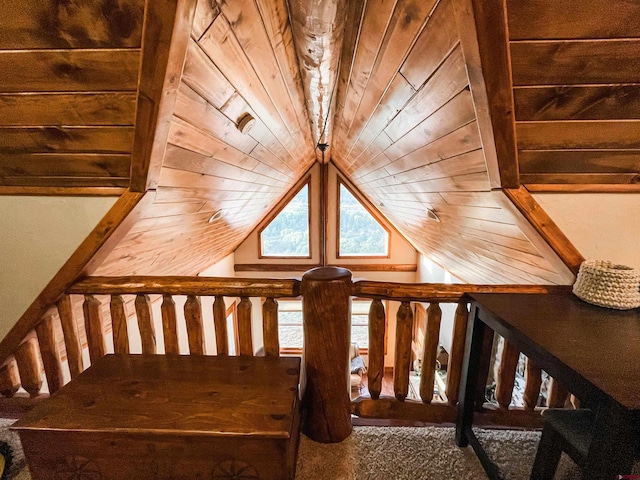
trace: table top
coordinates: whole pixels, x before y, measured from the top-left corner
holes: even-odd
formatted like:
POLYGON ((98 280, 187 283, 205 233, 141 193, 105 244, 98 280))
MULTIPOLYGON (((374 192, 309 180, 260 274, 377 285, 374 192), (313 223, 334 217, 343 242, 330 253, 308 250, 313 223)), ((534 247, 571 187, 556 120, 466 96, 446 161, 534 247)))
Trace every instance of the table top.
POLYGON ((40 403, 13 425, 18 430, 61 430, 68 431, 136 433, 157 433, 203 435, 249 435, 257 437, 288 438, 291 432, 293 408, 297 408, 298 385, 300 369, 300 358, 155 355, 106 355, 46 400, 40 403))
MULTIPOLYGON (((640 309, 622 311, 595 306, 581 300, 572 294, 492 294, 469 294, 470 299, 479 305, 479 317, 493 329, 523 350, 523 353, 545 361, 547 365, 538 364, 542 369, 561 368, 565 377, 598 390, 629 410, 640 410, 640 309)), ((573 385, 565 384, 570 391, 573 385)))

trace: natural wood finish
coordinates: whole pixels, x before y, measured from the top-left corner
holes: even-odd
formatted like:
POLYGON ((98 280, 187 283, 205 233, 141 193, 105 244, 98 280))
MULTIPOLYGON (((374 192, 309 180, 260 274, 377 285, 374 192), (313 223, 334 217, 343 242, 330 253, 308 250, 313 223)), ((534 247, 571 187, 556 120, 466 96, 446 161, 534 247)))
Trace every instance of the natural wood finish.
POLYGON ((230 469, 235 476, 252 476, 266 480, 293 480, 299 436, 299 417, 298 386, 300 371, 300 358, 223 357, 183 355, 109 355, 87 370, 85 374, 27 413, 16 424, 31 473, 36 478, 53 478, 66 466, 75 474, 77 467, 75 461, 82 462, 81 471, 116 480, 140 478, 141 470, 174 479, 177 472, 190 478, 211 478, 225 475, 230 469))
POLYGON ((142 353, 151 354, 155 354, 157 350, 156 345, 155 329, 152 316, 151 301, 149 295, 143 294, 137 294, 135 301, 135 307, 139 330, 141 338, 142 349, 142 353))
MULTIPOLYGON (((314 264, 297 264, 293 263, 281 264, 268 263, 256 264, 238 264, 237 262, 234 266, 234 271, 239 272, 255 271, 262 272, 291 272, 304 271, 321 266, 314 264)), ((361 271, 366 272, 381 271, 390 272, 413 272, 417 271, 417 264, 346 264, 343 263, 339 264, 329 264, 326 266, 338 267, 347 269, 353 272, 361 271)))
POLYGON ((238 336, 239 354, 244 355, 253 356, 252 325, 252 307, 251 300, 246 296, 241 298, 240 302, 237 306, 238 328, 238 336))
MULTIPOLYGON (((203 325, 201 303, 200 298, 195 295, 188 295, 187 300, 184 306, 184 312, 188 337, 189 349, 189 353, 192 355, 205 355, 205 348, 204 329, 203 325)), ((217 335, 217 328, 216 330, 216 337, 217 335)))
POLYGON ((510 343, 506 339, 503 342, 503 348, 499 363, 498 374, 496 380, 496 399, 500 408, 504 409, 508 409, 511 401, 519 355, 520 352, 510 343))
POLYGON ((433 398, 434 382, 435 378, 436 360, 438 352, 440 328, 442 313, 439 303, 431 302, 427 310, 427 321, 424 335, 421 376, 420 383, 420 396, 423 403, 431 403, 433 398))
POLYGON ((391 419, 400 419, 438 424, 446 424, 454 423, 456 414, 455 408, 449 405, 440 403, 435 403, 425 404, 421 402, 413 400, 407 400, 401 401, 392 397, 382 397, 378 400, 368 399, 364 397, 360 397, 351 403, 351 412, 356 415, 362 418, 391 419))
POLYGON ((146 21, 143 36, 143 49, 138 90, 133 149, 133 158, 130 187, 132 191, 143 192, 150 188, 156 188, 169 130, 169 124, 173 111, 184 64, 191 26, 196 8, 196 0, 173 0, 169 2, 152 2, 147 4, 146 21))
POLYGON ((146 202, 152 198, 152 194, 143 195, 134 193, 125 193, 118 199, 114 205, 60 269, 0 343, 0 362, 4 361, 51 306, 77 278, 83 272, 87 272, 101 260, 108 251, 114 247, 121 235, 132 226, 138 212, 146 206, 146 202), (132 217, 127 216, 133 212, 132 217), (139 202, 139 208, 135 209, 139 202))
POLYGON ((126 354, 130 353, 128 330, 128 323, 125 308, 125 303, 121 295, 111 295, 110 308, 112 328, 114 343, 114 353, 119 353, 126 354))
POLYGON ((541 369, 532 363, 529 358, 526 359, 525 382, 525 390, 523 396, 524 405, 525 409, 532 411, 537 405, 540 394, 540 390, 542 382, 541 369))
POLYGON ((378 399, 382 389, 382 382, 384 375, 384 365, 386 324, 385 319, 386 317, 384 305, 380 299, 373 299, 370 306, 368 317, 369 347, 368 356, 367 387, 373 400, 378 399))
POLYGON ((301 291, 303 300, 304 346, 304 357, 306 377, 306 385, 302 403, 306 413, 306 420, 303 426, 303 432, 313 440, 325 443, 334 443, 342 441, 350 435, 352 428, 350 417, 350 406, 348 373, 350 338, 350 298, 351 274, 348 270, 331 267, 321 267, 306 272, 302 279, 301 291))
POLYGON ((67 361, 70 372, 71 378, 73 378, 80 374, 84 369, 82 355, 82 350, 78 336, 78 326, 74 317, 70 295, 62 295, 56 304, 61 324, 65 345, 67 361))
POLYGON ((172 296, 169 294, 164 294, 161 306, 162 323, 165 353, 168 354, 180 354, 179 346, 177 320, 176 306, 172 296))
POLYGON ((216 343, 216 351, 217 355, 229 355, 228 334, 226 310, 224 299, 222 295, 216 295, 213 305, 213 313, 216 343))
POLYGON ((507 196, 534 227, 556 253, 573 273, 577 274, 580 265, 585 259, 566 237, 552 220, 537 203, 530 194, 523 186, 518 189, 505 189, 504 191, 507 196))
POLYGON ((85 295, 85 299, 83 305, 84 321, 90 360, 92 364, 106 354, 106 349, 103 328, 101 308, 101 302, 92 295, 85 295))
POLYGON ((468 318, 469 313, 466 300, 462 299, 458 302, 454 317, 454 323, 452 335, 452 345, 449 354, 449 362, 447 368, 446 391, 448 401, 450 405, 455 406, 458 401, 460 381, 461 379, 468 318))
POLYGON ((265 300, 262 306, 263 326, 263 338, 265 353, 266 356, 271 356, 276 357, 280 355, 280 351, 278 325, 278 303, 274 298, 270 297, 265 300))
POLYGON ((551 379, 548 390, 547 405, 550 408, 564 408, 569 396, 570 392, 559 382, 556 379, 552 378, 551 379))
POLYGON ((14 357, 10 357, 0 369, 0 393, 5 397, 13 397, 19 389, 21 385, 20 377, 17 365, 14 357))
POLYGON ((159 294, 213 296, 227 296, 232 297, 241 296, 258 297, 262 296, 283 297, 294 297, 300 295, 300 280, 253 279, 206 277, 177 277, 173 276, 153 277, 142 276, 136 277, 130 276, 126 277, 91 277, 80 280, 68 289, 69 293, 120 294, 159 294))
POLYGON ((505 4, 501 2, 484 2, 473 0, 453 0, 460 41, 464 54, 478 120, 478 125, 483 142, 485 156, 489 164, 489 172, 493 187, 515 188, 519 186, 515 127, 510 70, 511 66, 508 46, 505 4), (500 183, 496 186, 496 161, 500 183))
POLYGON ((60 353, 57 344, 55 330, 53 323, 53 317, 49 315, 44 317, 35 329, 41 357, 47 381, 48 388, 51 395, 62 387, 64 383, 60 353))
POLYGON ((17 347, 14 353, 15 360, 20 374, 20 379, 22 387, 28 392, 31 397, 37 396, 40 392, 43 383, 41 371, 40 357, 38 345, 38 342, 35 336, 31 336, 17 347))
POLYGON ((396 318, 396 339, 394 363, 394 394, 397 399, 401 401, 405 400, 408 394, 409 388, 409 374, 411 366, 411 341, 413 329, 413 313, 409 301, 403 301, 398 310, 396 318))

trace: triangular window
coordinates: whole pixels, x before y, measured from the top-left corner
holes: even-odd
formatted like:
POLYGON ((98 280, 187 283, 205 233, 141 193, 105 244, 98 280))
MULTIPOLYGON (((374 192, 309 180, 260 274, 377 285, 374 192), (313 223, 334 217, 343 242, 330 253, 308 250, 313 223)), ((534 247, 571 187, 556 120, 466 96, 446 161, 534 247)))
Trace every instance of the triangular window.
POLYGON ((307 182, 298 192, 260 233, 260 257, 287 257, 310 258, 310 247, 309 226, 310 222, 309 209, 309 185, 307 182))
POLYGON ((340 183, 339 193, 338 238, 338 258, 351 257, 389 257, 389 231, 384 228, 343 183, 340 183))

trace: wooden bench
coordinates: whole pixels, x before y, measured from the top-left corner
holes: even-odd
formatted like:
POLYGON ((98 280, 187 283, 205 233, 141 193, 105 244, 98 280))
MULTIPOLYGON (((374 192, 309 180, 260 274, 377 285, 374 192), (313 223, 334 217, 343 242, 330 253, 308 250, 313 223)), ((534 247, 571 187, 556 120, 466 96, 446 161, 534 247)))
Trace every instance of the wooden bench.
POLYGON ((169 478, 233 478, 294 479, 299 437, 299 411, 298 390, 300 358, 153 355, 107 355, 14 424, 13 428, 18 431, 33 479, 66 478, 101 478, 117 480, 169 478))

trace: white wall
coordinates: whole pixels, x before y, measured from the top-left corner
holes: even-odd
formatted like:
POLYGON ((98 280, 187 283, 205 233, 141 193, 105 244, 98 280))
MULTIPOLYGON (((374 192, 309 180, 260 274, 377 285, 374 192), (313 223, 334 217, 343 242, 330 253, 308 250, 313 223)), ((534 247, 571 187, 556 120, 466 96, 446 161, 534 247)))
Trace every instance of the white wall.
POLYGON ((56 197, 18 196, 0 196, 0 338, 1 340, 76 249, 116 201, 116 197, 56 197))
POLYGON ((533 197, 586 259, 608 260, 640 269, 640 194, 628 193, 617 194, 609 193, 536 193, 533 197))

